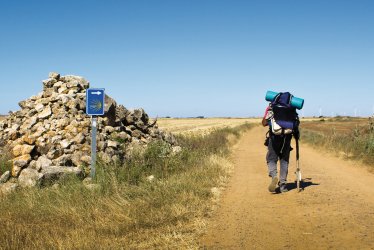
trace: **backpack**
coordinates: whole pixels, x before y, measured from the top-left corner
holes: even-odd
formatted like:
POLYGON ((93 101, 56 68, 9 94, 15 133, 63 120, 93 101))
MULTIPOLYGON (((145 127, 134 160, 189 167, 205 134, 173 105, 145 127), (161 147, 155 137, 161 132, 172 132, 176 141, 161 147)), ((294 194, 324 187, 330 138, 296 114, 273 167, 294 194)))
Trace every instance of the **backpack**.
POLYGON ((277 135, 292 134, 298 133, 299 119, 298 115, 295 108, 291 106, 291 100, 292 96, 288 91, 283 93, 279 93, 270 104, 271 108, 273 112, 273 116, 271 117, 269 125, 270 125, 270 130, 272 134, 277 135))

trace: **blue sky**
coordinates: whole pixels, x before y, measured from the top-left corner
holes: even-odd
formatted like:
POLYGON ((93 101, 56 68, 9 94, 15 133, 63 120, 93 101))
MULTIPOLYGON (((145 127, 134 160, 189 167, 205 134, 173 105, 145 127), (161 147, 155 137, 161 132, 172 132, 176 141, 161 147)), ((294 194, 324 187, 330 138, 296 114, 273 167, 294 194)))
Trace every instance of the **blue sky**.
POLYGON ((267 104, 264 99, 266 90, 287 91, 305 99, 305 107, 301 113, 307 116, 318 115, 320 107, 324 115, 339 114, 353 115, 355 108, 360 115, 371 115, 374 111, 374 17, 374 1, 339 1, 245 0, 182 0, 82 1, 40 1, 0 0, 0 87, 0 114, 19 109, 17 103, 41 91, 43 81, 51 70, 64 74, 81 75, 91 82, 91 87, 106 87, 106 92, 128 108, 142 107, 152 116, 261 116, 267 104))

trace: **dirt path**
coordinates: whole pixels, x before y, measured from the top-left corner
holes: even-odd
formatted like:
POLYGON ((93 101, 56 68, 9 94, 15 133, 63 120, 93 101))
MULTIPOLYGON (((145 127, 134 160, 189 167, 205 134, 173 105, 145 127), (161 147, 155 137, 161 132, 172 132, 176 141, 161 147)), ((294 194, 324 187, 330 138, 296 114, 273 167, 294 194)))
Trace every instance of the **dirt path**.
POLYGON ((365 168, 356 166, 352 163, 319 152, 301 143, 301 166, 303 173, 303 177, 306 181, 304 191, 297 193, 294 183, 295 153, 291 154, 292 159, 288 178, 290 191, 283 194, 272 194, 266 189, 271 180, 267 176, 265 161, 266 148, 262 146, 266 129, 260 127, 256 127, 245 134, 235 148, 235 169, 229 185, 222 197, 218 208, 215 212, 208 227, 208 232, 201 240, 202 247, 208 249, 374 249, 374 174, 369 174, 365 168))

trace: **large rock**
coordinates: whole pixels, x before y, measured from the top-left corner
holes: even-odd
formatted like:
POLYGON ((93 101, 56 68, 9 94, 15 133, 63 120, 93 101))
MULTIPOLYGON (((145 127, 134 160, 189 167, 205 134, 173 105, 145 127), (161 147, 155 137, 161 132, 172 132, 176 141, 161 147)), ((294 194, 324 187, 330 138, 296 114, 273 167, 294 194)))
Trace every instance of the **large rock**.
POLYGON ((20 187, 32 187, 40 184, 40 182, 43 176, 43 174, 34 169, 27 168, 23 170, 19 176, 18 181, 20 187))
POLYGON ((48 166, 50 167, 46 167, 42 168, 41 173, 43 176, 41 179, 41 185, 46 186, 46 185, 50 185, 55 182, 61 179, 62 178, 70 176, 75 176, 83 179, 84 175, 82 170, 78 167, 73 167, 53 166, 48 166))

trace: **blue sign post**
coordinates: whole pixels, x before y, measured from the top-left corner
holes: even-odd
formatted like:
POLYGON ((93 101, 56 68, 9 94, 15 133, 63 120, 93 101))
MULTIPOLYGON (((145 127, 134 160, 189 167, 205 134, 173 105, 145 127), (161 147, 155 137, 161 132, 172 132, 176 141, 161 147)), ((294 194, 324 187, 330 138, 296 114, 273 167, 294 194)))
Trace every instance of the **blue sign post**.
POLYGON ((91 116, 95 116, 104 115, 105 94, 105 89, 87 89, 86 94, 86 113, 91 116))
POLYGON ((86 111, 87 115, 90 115, 92 119, 92 128, 91 151, 91 170, 90 175, 93 180, 95 178, 96 168, 95 169, 96 161, 96 153, 97 145, 96 147, 97 123, 97 116, 99 116, 104 115, 105 103, 105 89, 95 89, 91 88, 93 89, 87 89, 86 94, 86 111))

